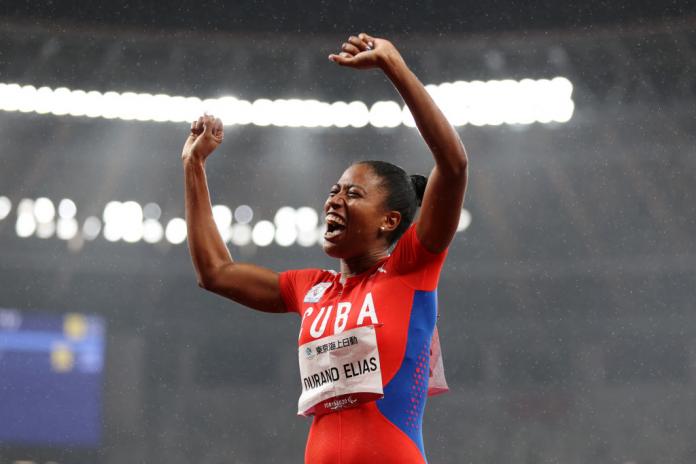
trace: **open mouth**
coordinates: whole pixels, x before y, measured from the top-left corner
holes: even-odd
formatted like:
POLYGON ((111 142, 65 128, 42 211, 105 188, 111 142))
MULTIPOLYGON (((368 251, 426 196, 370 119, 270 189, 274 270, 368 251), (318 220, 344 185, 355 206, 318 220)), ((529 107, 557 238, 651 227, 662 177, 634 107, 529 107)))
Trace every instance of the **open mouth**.
POLYGON ((346 228, 346 224, 344 220, 339 216, 330 212, 326 217, 326 231, 324 235, 324 239, 331 241, 336 238, 344 232, 346 228))

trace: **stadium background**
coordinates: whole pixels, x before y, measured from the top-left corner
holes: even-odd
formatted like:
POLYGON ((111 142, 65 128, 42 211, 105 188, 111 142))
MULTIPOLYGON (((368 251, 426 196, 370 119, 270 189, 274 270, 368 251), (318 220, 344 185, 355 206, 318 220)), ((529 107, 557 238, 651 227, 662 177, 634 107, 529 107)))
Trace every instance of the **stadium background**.
MULTIPOLYGON (((348 2, 345 6, 311 2, 237 3, 73 2, 3 5, 0 9, 0 82, 42 87, 209 97, 232 95, 249 100, 289 98, 374 102, 399 98, 380 74, 336 68, 325 59, 349 34, 364 30, 393 39, 424 83, 565 78, 572 82, 574 110, 568 122, 458 126, 470 157, 470 183, 465 205, 472 222, 455 237, 440 285, 440 334, 451 393, 429 401, 424 428, 426 449, 431 463, 630 463, 686 463, 694 461, 696 350, 696 206, 693 182, 696 165, 696 6, 649 2, 590 2, 582 8, 569 2, 453 3, 348 2)), ((32 312, 96 314, 107 322, 102 443, 96 448, 2 443, 0 461, 199 463, 301 462, 309 422, 294 415, 297 396, 296 317, 252 312, 198 289, 185 244, 108 241, 103 229, 90 241, 84 225, 89 216, 102 220, 109 201, 158 204, 161 224, 183 215, 183 184, 179 155, 188 124, 0 111, 0 194, 12 205, 0 223, 0 307, 32 312), (21 201, 72 199, 78 230, 70 239, 17 232, 21 201)), ((225 142, 207 165, 214 204, 253 209, 252 226, 286 206, 320 209, 329 187, 351 161, 370 157, 396 162, 412 172, 427 173, 432 160, 413 127, 290 128, 249 124, 227 127, 225 142)), ((310 266, 336 267, 317 246, 230 245, 233 256, 278 270, 310 266)))

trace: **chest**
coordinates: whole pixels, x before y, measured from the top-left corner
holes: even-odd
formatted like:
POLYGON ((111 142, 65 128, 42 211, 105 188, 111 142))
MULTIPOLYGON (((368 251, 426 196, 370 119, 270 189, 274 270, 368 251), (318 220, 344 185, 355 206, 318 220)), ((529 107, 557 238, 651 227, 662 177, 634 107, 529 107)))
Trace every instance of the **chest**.
POLYGON ((339 334, 357 327, 372 325, 377 327, 377 339, 384 342, 407 328, 413 292, 397 278, 378 273, 368 278, 355 282, 348 281, 343 285, 337 278, 335 281, 318 283, 308 291, 301 303, 303 309, 299 340, 300 345, 318 339, 339 334))

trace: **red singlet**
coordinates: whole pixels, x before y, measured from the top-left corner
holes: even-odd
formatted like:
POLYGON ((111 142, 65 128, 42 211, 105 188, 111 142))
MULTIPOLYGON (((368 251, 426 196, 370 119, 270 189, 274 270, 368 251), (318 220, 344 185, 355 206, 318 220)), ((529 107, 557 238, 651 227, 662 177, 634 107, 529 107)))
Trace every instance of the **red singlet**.
POLYGON ((337 272, 315 269, 286 271, 280 274, 281 293, 288 310, 302 315, 299 345, 360 326, 375 324, 380 358, 384 398, 352 408, 314 417, 309 434, 305 455, 305 464, 362 464, 376 462, 383 464, 426 463, 422 437, 422 420, 427 396, 431 339, 437 316, 437 282, 447 251, 435 255, 425 249, 418 239, 414 223, 397 243, 391 255, 364 273, 345 279, 337 272))

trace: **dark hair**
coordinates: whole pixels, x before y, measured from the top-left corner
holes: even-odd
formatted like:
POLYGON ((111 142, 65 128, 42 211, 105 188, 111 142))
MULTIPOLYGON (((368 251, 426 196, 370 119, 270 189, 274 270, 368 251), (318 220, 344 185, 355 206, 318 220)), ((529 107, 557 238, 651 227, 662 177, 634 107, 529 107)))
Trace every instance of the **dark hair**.
POLYGON ((369 160, 356 163, 370 166, 374 173, 382 179, 382 186, 387 192, 386 204, 388 209, 401 212, 401 222, 388 238, 389 245, 394 244, 405 232, 412 223, 418 208, 421 204, 427 181, 427 177, 420 175, 408 175, 402 168, 391 163, 377 160, 369 160))

